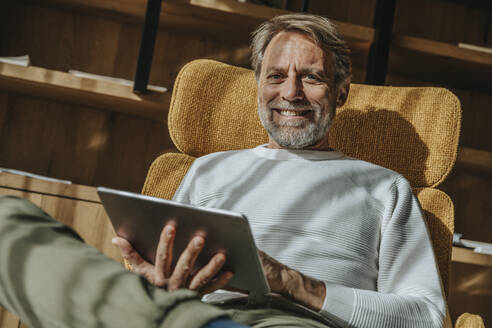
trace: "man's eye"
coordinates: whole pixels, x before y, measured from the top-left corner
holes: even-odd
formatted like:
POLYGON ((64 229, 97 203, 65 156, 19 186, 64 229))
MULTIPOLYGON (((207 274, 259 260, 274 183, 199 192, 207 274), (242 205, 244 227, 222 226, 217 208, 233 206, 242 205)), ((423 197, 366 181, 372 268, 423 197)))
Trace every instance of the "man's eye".
POLYGON ((314 81, 319 81, 319 79, 316 75, 312 74, 308 74, 304 77, 306 77, 306 79, 314 81))
POLYGON ((279 74, 272 74, 268 77, 271 79, 275 79, 274 80, 282 78, 281 77, 281 75, 279 74))

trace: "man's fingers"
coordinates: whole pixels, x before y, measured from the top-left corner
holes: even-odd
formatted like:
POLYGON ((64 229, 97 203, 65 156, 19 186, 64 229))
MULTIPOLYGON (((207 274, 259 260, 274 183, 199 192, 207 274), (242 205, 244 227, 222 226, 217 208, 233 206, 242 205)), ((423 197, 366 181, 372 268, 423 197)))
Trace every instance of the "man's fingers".
POLYGON ((190 240, 186 248, 180 256, 177 262, 173 272, 171 276, 168 281, 168 290, 170 291, 175 290, 183 286, 187 279, 189 275, 198 256, 203 248, 205 242, 204 238, 200 236, 196 236, 190 240))
POLYGON ((189 285, 188 288, 192 290, 199 290, 205 286, 208 282, 212 280, 214 276, 218 273, 223 266, 225 262, 226 258, 224 254, 218 253, 210 260, 208 264, 204 267, 194 276, 189 285))
POLYGON ((119 248, 121 253, 123 257, 131 266, 134 272, 138 274, 142 275, 153 284, 154 280, 152 275, 153 271, 153 265, 144 260, 140 255, 133 247, 128 240, 118 236, 112 239, 112 243, 119 248))
POLYGON ((165 284, 166 280, 171 274, 172 255, 175 235, 176 233, 176 229, 173 225, 169 224, 162 229, 161 233, 160 238, 156 252, 155 267, 155 276, 156 284, 159 285, 165 284))
POLYGON ((219 277, 214 280, 210 282, 200 290, 200 294, 205 294, 210 293, 219 289, 224 289, 229 282, 232 278, 233 277, 233 273, 229 271, 220 274, 219 277))

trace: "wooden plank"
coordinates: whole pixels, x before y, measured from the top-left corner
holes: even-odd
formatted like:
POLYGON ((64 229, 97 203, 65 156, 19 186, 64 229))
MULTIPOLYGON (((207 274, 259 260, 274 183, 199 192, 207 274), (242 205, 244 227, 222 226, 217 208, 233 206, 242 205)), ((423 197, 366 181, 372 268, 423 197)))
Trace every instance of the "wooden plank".
POLYGON ((9 97, 7 93, 3 92, 0 92, 0 136, 2 135, 2 131, 5 127, 7 119, 7 113, 9 97))
POLYGON ((9 97, 7 119, 4 129, 2 129, 0 140, 0 167, 13 168, 43 175, 48 175, 53 150, 52 146, 55 142, 57 138, 56 134, 59 133, 63 134, 63 125, 59 124, 58 116, 59 112, 57 106, 51 106, 46 102, 41 100, 28 97, 20 97, 10 94, 9 97))
POLYGON ((9 312, 5 309, 0 306, 0 328, 18 328, 19 324, 19 320, 16 316, 9 312))
POLYGON ((466 312, 480 315, 484 321, 485 327, 489 327, 492 322, 492 267, 480 266, 457 262, 452 262, 450 271, 451 275, 450 293, 448 299, 448 305, 453 321, 459 316, 466 312))
POLYGON ((16 56, 29 54, 31 59, 31 64, 35 66, 42 66, 46 68, 57 70, 69 70, 71 58, 70 53, 74 43, 74 37, 73 16, 62 11, 51 10, 47 8, 39 7, 31 8, 14 3, 9 3, 3 0, 0 9, 1 16, 0 25, 0 39, 2 40, 0 46, 0 56, 16 56))
POLYGON ((96 192, 95 188, 82 185, 58 183, 56 182, 42 180, 4 172, 0 172, 0 187, 12 190, 12 194, 22 193, 28 191, 32 193, 37 193, 49 195, 55 195, 99 203, 100 200, 96 192))
POLYGON ((460 147, 458 153, 457 162, 456 164, 460 167, 467 168, 475 170, 486 173, 492 173, 492 152, 476 149, 465 147, 460 147))
MULTIPOLYGON (((210 33, 236 39, 247 40, 251 31, 260 23, 272 17, 289 12, 285 10, 248 3, 241 3, 235 0, 167 0, 162 3, 160 19, 160 26, 181 29, 210 33)), ((103 15, 117 19, 127 19, 127 21, 141 23, 144 17, 146 0, 122 0, 118 1, 86 0, 38 0, 36 3, 74 10, 83 10, 98 15, 103 15)), ((342 34, 349 40, 358 40, 373 41, 373 28, 341 22, 336 22, 342 34)))
POLYGON ((121 35, 122 23, 106 19, 98 16, 78 15, 73 15, 74 24, 73 31, 76 42, 74 42, 73 47, 70 52, 72 61, 71 68, 85 72, 108 76, 121 77, 115 70, 115 63, 121 41, 121 35))
POLYGON ((164 121, 170 100, 170 93, 153 92, 146 95, 137 95, 132 92, 132 87, 112 82, 77 77, 67 73, 36 67, 23 67, 4 63, 0 63, 0 90, 6 90, 11 92, 31 95, 66 102, 99 108, 111 111, 122 112, 148 118, 159 121, 164 121))
POLYGON ((170 148, 172 144, 168 135, 166 127, 156 122, 120 115, 112 118, 108 127, 109 138, 105 152, 101 153, 98 159, 98 169, 94 180, 97 185, 109 186, 114 188, 139 192, 144 182, 149 167, 151 163, 160 152, 170 148), (148 149, 152 145, 154 149, 148 149))
POLYGON ((48 129, 58 126, 56 137, 50 147, 52 151, 49 164, 48 175, 70 180, 75 183, 93 185, 95 175, 98 168, 98 159, 102 153, 106 152, 109 138, 109 133, 107 127, 111 112, 88 109, 81 106, 71 105, 52 102, 50 106, 58 109, 58 114, 55 120, 52 124, 48 124, 43 128, 48 129), (68 111, 65 106, 70 106, 68 111))
MULTIPOLYGON (((197 20, 197 27, 211 28, 215 31, 217 27, 213 27, 212 21, 219 22, 223 24, 223 28, 228 28, 224 25, 229 25, 228 30, 231 24, 236 28, 244 27, 244 31, 249 33, 262 22, 275 16, 290 13, 289 11, 248 3, 241 3, 234 0, 172 0, 163 2, 163 8, 161 12, 161 21, 165 24, 173 21, 173 17, 166 16, 166 12, 177 17, 181 16, 180 21, 184 21, 187 24, 195 24, 192 20, 197 20), (182 17, 183 13, 188 13, 188 17, 182 17)), ((369 27, 357 25, 339 21, 334 21, 342 35, 348 40, 369 41, 373 41, 373 29, 369 27)))
POLYGON ((453 246, 452 255, 452 261, 456 262, 465 263, 483 266, 492 267, 492 255, 483 254, 477 253, 470 249, 459 247, 453 246))
POLYGON ((455 44, 459 42, 463 42, 481 45, 485 38, 490 12, 474 6, 470 1, 462 1, 460 5, 455 0, 449 1, 407 0, 398 0, 395 19, 395 27, 394 32, 398 34, 408 35, 455 44))
POLYGON ((487 92, 492 91, 492 83, 490 83, 490 76, 492 76, 492 55, 467 49, 463 49, 451 44, 407 36, 398 35, 394 35, 390 56, 389 66, 391 74, 397 74, 406 76, 421 80, 438 83, 446 83, 453 86, 487 92))
POLYGON ((344 1, 310 1, 309 6, 309 12, 317 14, 340 21, 348 22, 352 24, 369 27, 373 26, 374 13, 376 4, 376 0, 346 0, 344 1))
POLYGON ((463 234, 466 239, 487 242, 492 242, 490 232, 492 229, 492 222, 490 219, 490 213, 492 213, 492 178, 491 174, 487 176, 480 172, 461 168, 456 166, 449 176, 439 188, 448 194, 453 201, 455 209, 455 231, 463 234))
POLYGON ((463 48, 458 47, 457 45, 420 38, 403 35, 394 35, 392 43, 394 47, 406 49, 406 50, 422 52, 431 55, 447 57, 454 59, 488 66, 492 65, 492 55, 487 53, 463 48))
POLYGON ((122 263, 122 258, 119 251, 110 241, 116 235, 102 204, 73 199, 69 199, 51 195, 43 195, 40 207, 55 219, 66 224, 76 231, 87 244, 96 248, 106 255, 121 263, 122 263))
POLYGON ((43 195, 38 193, 33 193, 28 191, 15 189, 7 188, 6 188, 1 185, 0 186, 0 195, 4 196, 7 195, 15 196, 24 198, 32 202, 38 206, 39 208, 41 205, 43 195))

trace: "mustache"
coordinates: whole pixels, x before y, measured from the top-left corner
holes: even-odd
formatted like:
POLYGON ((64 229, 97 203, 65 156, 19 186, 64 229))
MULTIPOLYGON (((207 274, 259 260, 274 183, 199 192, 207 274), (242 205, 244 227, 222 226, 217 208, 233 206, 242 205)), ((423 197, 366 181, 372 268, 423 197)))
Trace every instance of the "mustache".
POLYGON ((318 109, 318 106, 315 105, 306 100, 296 100, 292 101, 277 99, 275 99, 268 103, 268 107, 271 108, 280 108, 288 110, 310 110, 314 111, 318 109))

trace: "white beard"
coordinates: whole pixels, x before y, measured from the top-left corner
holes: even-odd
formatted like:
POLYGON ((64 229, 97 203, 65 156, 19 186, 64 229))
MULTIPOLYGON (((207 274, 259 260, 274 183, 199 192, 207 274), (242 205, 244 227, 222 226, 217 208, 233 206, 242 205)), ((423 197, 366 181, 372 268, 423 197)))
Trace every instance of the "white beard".
POLYGON ((315 145, 319 141, 326 136, 334 116, 335 111, 334 106, 327 112, 323 111, 322 105, 312 104, 306 101, 288 102, 290 101, 276 101, 274 100, 262 107, 258 106, 259 117, 262 124, 272 139, 279 145, 286 148, 299 149, 315 145), (282 126, 273 120, 273 108, 292 109, 300 109, 313 111, 312 120, 292 121, 283 122, 282 126))

